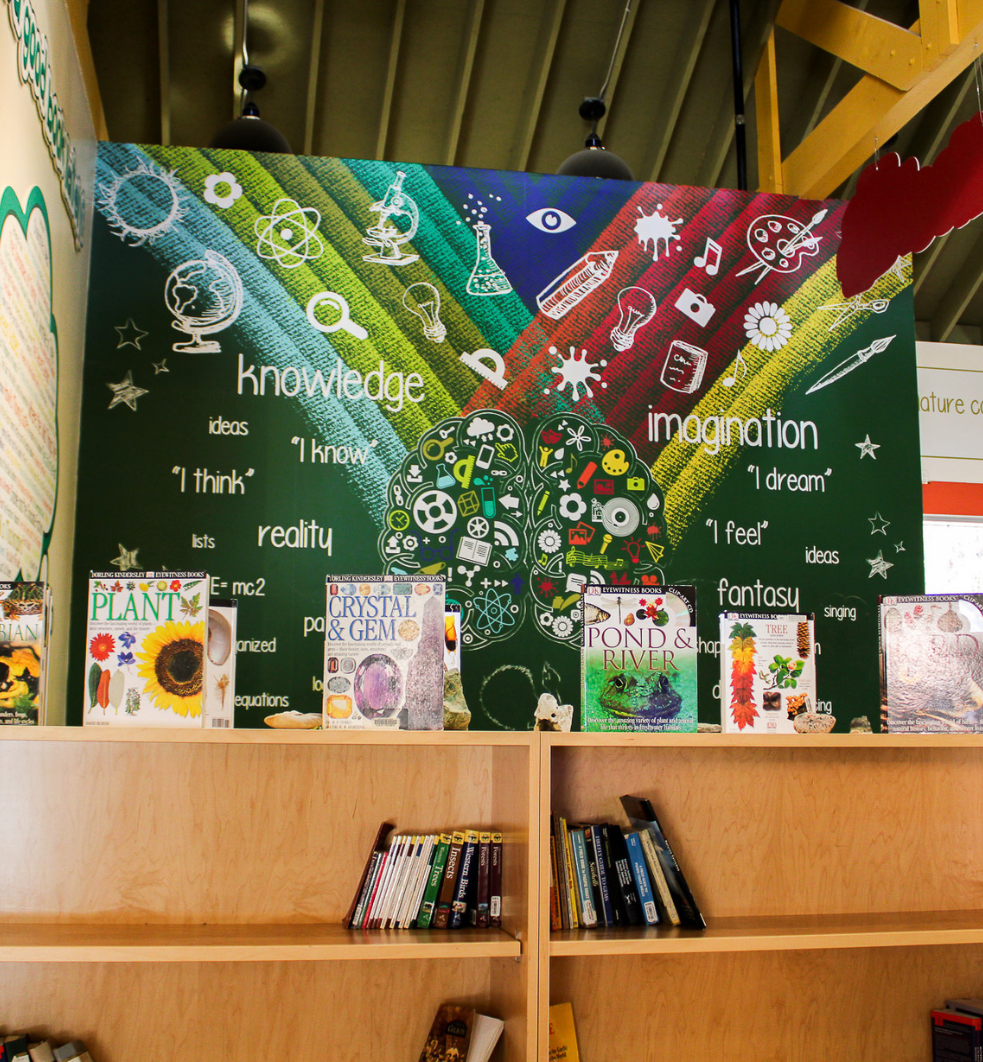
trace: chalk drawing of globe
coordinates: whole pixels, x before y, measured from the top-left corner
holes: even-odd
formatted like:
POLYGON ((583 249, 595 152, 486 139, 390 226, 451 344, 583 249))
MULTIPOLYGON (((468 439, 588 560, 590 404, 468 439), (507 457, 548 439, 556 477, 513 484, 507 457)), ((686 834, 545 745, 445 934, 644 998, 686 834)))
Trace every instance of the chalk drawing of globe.
POLYGON ((173 344, 173 351, 192 353, 215 353, 221 350, 220 344, 213 339, 203 341, 202 337, 228 328, 237 318, 242 307, 243 292, 241 279, 232 264, 221 254, 207 249, 203 258, 185 262, 175 268, 167 278, 164 295, 166 305, 175 318, 172 327, 191 335, 190 341, 173 344))

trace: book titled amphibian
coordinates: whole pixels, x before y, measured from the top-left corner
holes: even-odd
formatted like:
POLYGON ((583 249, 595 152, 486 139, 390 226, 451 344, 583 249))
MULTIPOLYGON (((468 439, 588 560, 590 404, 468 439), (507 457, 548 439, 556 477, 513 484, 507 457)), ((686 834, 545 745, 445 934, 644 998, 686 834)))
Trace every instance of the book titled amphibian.
POLYGON ((209 607, 209 577, 202 571, 146 572, 92 572, 89 580, 86 643, 86 678, 83 723, 90 726, 138 726, 203 727, 203 702, 207 673, 206 629, 209 607))
POLYGON ((323 695, 323 724, 324 728, 443 730, 445 627, 444 579, 438 576, 344 575, 327 577, 323 695))
POLYGON ((38 725, 44 722, 45 683, 50 612, 50 591, 43 582, 0 582, 0 725, 38 725))
POLYGON ((695 732, 697 728, 697 668, 698 648, 695 587, 689 586, 601 586, 588 584, 583 595, 582 691, 582 729, 586 731, 660 731, 695 732))
POLYGON ((721 660, 721 719, 723 732, 750 734, 779 734, 827 732, 836 722, 828 712, 819 712, 816 685, 814 621, 813 615, 725 612, 720 615, 721 660))

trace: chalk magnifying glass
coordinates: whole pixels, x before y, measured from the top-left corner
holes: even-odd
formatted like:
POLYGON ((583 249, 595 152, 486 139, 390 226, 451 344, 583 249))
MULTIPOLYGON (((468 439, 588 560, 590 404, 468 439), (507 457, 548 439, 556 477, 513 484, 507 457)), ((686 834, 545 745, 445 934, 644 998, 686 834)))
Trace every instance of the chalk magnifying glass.
POLYGON ((367 338, 367 331, 351 319, 349 305, 343 297, 331 291, 324 291, 313 296, 309 301, 306 308, 306 315, 311 325, 321 332, 330 334, 342 329, 361 341, 367 338), (327 324, 318 319, 315 312, 322 304, 329 305, 337 311, 338 316, 336 320, 327 324))

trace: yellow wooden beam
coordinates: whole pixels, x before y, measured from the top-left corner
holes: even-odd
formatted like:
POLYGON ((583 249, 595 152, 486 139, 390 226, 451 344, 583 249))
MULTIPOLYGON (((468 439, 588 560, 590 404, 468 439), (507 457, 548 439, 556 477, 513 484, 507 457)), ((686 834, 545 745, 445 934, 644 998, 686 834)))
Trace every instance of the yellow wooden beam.
POLYGON ((875 143, 883 144, 970 64, 983 46, 983 0, 959 0, 960 41, 948 56, 928 71, 906 92, 872 76, 864 77, 797 148, 785 159, 782 167, 785 192, 808 198, 826 198, 874 153, 875 143))
POLYGON ((66 5, 89 106, 97 139, 108 140, 109 136, 91 49, 87 27, 88 0, 67 0, 66 5))
POLYGON ((905 89, 910 88, 923 73, 922 41, 919 35, 837 0, 784 0, 777 16, 776 24, 896 88, 905 89))
POLYGON ((783 193, 784 189, 780 141, 780 131, 774 30, 771 30, 755 77, 755 91, 759 186, 759 191, 783 193))
POLYGON ((959 42, 959 16, 957 0, 919 0, 920 27, 923 49, 923 65, 925 69, 930 69, 953 51, 959 42))

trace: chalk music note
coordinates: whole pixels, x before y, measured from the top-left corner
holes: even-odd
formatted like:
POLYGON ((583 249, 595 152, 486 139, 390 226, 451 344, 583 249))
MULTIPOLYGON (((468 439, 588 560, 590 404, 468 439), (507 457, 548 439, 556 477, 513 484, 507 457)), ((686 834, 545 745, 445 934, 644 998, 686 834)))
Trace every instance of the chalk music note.
POLYGON ((738 369, 743 369, 742 379, 747 376, 748 371, 746 363, 738 351, 734 372, 722 381, 724 387, 731 387, 735 385, 737 381, 737 375, 738 369))
POLYGON ((721 245, 708 236, 703 254, 694 258, 694 265, 704 269, 709 276, 716 276, 718 272, 722 253, 722 249, 721 245))

